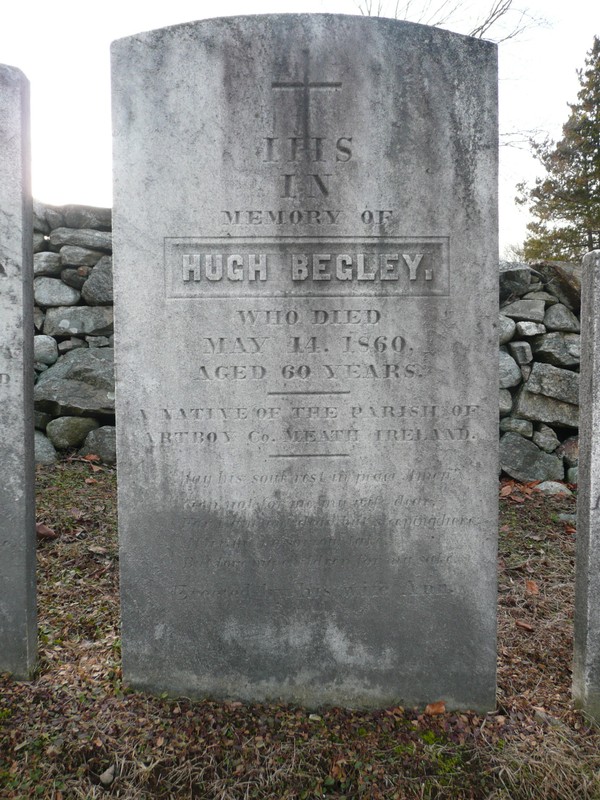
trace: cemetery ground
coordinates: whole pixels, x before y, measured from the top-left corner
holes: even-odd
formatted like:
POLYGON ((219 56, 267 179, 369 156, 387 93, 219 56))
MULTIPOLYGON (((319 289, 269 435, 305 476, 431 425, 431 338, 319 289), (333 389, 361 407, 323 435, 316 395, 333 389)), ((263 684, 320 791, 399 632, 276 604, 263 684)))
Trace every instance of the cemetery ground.
POLYGON ((194 701, 184 698, 153 697, 126 689, 121 680, 120 665, 115 472, 92 460, 74 459, 38 469, 39 609, 40 660, 31 682, 14 682, 7 676, 0 676, 0 796, 3 800, 37 797, 58 800, 77 798, 278 798, 504 798, 508 800, 531 798, 600 798, 600 735, 572 705, 569 692, 572 643, 575 497, 541 495, 533 486, 507 481, 500 484, 498 703, 493 714, 447 713, 436 697, 425 710, 398 707, 366 712, 333 708, 313 710, 290 706, 194 701))

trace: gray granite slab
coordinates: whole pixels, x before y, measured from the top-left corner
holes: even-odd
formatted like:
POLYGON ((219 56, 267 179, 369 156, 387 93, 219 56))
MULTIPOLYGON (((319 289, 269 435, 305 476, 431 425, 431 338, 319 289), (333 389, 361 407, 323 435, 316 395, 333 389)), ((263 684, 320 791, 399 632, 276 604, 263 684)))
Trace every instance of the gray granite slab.
POLYGON ((497 432, 496 49, 492 44, 420 25, 352 16, 287 15, 214 19, 136 35, 112 44, 115 176, 114 251, 117 367, 117 419, 124 676, 133 687, 188 695, 360 706, 445 700, 448 707, 490 709, 495 695, 497 432))
POLYGON ((29 676, 36 660, 35 515, 33 441, 33 319, 32 206, 30 190, 29 121, 29 83, 18 69, 0 64, 0 463, 3 469, 0 484, 0 672, 9 672, 22 679, 29 676))
POLYGON ((600 251, 594 251, 583 258, 581 297, 581 363, 578 480, 576 570, 574 636, 573 693, 576 704, 600 724, 600 321, 598 315, 600 296, 600 251))

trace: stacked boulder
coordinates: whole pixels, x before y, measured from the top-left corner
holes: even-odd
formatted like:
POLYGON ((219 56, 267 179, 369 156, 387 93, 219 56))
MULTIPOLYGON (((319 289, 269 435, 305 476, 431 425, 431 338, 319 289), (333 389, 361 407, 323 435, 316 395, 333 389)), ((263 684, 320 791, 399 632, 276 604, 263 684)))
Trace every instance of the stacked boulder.
MULTIPOLYGON (((115 463, 112 245, 110 209, 73 205, 57 207, 34 203, 35 390, 36 460, 50 464, 60 452, 77 450, 81 455, 98 455, 104 463, 115 463)), ((581 274, 580 266, 554 262, 500 265, 500 470, 520 481, 566 480, 576 484, 580 335, 579 319, 581 274)))
POLYGON ((34 203, 34 321, 35 325, 34 356, 36 379, 34 392, 36 439, 36 461, 49 464, 56 459, 56 451, 78 449, 81 454, 96 454, 106 463, 115 463, 113 312, 111 210, 75 205, 56 207, 34 203))
POLYGON ((571 483, 577 483, 578 446, 577 439, 579 396, 581 266, 556 262, 541 262, 530 266, 521 264, 502 264, 500 271, 500 315, 499 319, 500 369, 500 469, 518 481, 566 480, 571 483))

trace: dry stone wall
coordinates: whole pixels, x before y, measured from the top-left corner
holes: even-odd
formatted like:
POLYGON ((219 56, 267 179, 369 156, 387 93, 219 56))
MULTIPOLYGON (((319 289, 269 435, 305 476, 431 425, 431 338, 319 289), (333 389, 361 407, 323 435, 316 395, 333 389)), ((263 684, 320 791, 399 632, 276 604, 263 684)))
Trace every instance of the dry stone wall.
POLYGON ((55 461, 57 451, 78 449, 81 454, 97 454, 105 463, 115 463, 113 318, 111 210, 74 205, 55 207, 34 203, 34 363, 36 382, 34 391, 36 438, 36 461, 44 463, 55 461))
POLYGON ((499 362, 500 400, 500 470, 516 479, 523 481, 565 480, 577 483, 580 339, 580 308, 581 266, 554 262, 542 262, 531 266, 520 264, 502 264, 500 270, 499 362))
MULTIPOLYGON (((111 210, 75 205, 58 207, 34 204, 35 388, 36 460, 43 462, 56 460, 57 452, 77 449, 82 455, 97 454, 107 463, 115 462, 113 312, 111 210)), ((500 264, 499 360, 500 364, 500 469, 518 481, 561 480, 577 483, 577 439, 580 343, 579 322, 581 267, 552 261, 532 265, 500 264)))

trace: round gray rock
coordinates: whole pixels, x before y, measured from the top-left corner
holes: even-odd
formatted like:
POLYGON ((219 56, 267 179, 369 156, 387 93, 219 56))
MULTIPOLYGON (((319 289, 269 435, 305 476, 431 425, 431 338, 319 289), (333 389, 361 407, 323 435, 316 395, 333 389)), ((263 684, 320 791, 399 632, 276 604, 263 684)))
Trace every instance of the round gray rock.
POLYGON ((113 301, 113 283, 112 260, 109 256, 104 256, 97 264, 92 271, 88 279, 83 286, 82 291, 82 296, 89 305, 94 306, 112 305, 113 301))
POLYGON ((74 306, 79 302, 81 295, 79 291, 63 283, 60 279, 48 277, 39 277, 34 279, 34 299, 36 304, 43 307, 53 307, 74 306))
POLYGON ((44 333, 51 335, 65 336, 72 335, 109 335, 113 333, 113 307, 90 307, 80 306, 78 307, 70 307, 50 308, 46 315, 44 323, 44 333))
POLYGON ((67 245, 60 248, 60 258, 64 266, 94 266, 103 256, 103 252, 77 246, 67 245))
POLYGON ((55 447, 60 450, 65 450, 69 448, 79 446, 85 439, 89 432, 99 427, 99 423, 94 419, 86 417, 80 417, 67 416, 60 417, 49 422, 46 428, 46 434, 48 438, 55 447))
POLYGON ((572 311, 568 309, 565 305, 559 303, 552 306, 546 311, 543 322, 548 331, 562 331, 576 333, 580 332, 580 324, 578 319, 572 311))
POLYGON ((63 267, 59 254, 52 252, 39 252, 34 255, 33 259, 34 277, 43 276, 58 277, 60 274, 63 267))
POLYGON ((35 461, 38 464, 52 464, 56 462, 57 458, 57 454, 55 448, 45 435, 40 430, 34 430, 34 437, 35 461))
POLYGON ((512 408, 512 404, 513 402, 511 393, 506 389, 501 389, 499 393, 499 412, 501 418, 511 413, 512 408))
POLYGON ((512 357, 511 355, 502 350, 499 353, 499 374, 500 388, 503 389, 518 385, 521 381, 522 377, 520 369, 518 365, 512 357))
POLYGON ((34 390, 35 409, 57 416, 114 416, 114 352, 112 348, 86 348, 74 350, 61 357, 56 363, 40 376, 34 390))
POLYGON ((510 341, 514 334, 516 327, 516 323, 510 318, 500 314, 499 317, 499 344, 503 345, 510 341))
POLYGON ((91 273, 92 268, 88 266, 80 266, 76 268, 65 268, 61 273, 61 280, 68 285, 80 290, 91 273))
POLYGON ((58 358, 58 348, 56 340, 52 337, 43 334, 34 336, 34 361, 43 364, 50 366, 56 362, 58 358))
POLYGON ((534 488, 538 491, 544 493, 544 494, 555 495, 559 494, 572 495, 572 492, 563 484, 559 482, 553 481, 544 481, 534 488))
POLYGON ((527 482, 531 481, 560 480, 564 479, 564 469, 562 459, 541 450, 530 440, 523 437, 516 433, 508 432, 500 439, 500 466, 503 471, 517 480, 527 482))
POLYGON ((560 331, 557 331, 532 338, 532 346, 536 360, 540 361, 561 367, 573 367, 579 365, 581 353, 581 338, 579 334, 560 331))
POLYGON ((86 438, 83 446, 80 451, 80 455, 97 455, 104 464, 112 465, 116 463, 116 429, 112 426, 102 426, 90 432, 86 438))

